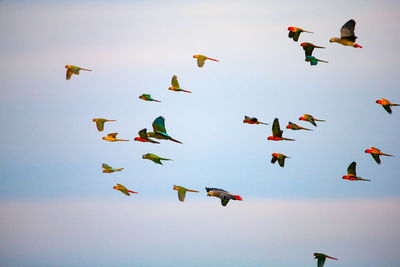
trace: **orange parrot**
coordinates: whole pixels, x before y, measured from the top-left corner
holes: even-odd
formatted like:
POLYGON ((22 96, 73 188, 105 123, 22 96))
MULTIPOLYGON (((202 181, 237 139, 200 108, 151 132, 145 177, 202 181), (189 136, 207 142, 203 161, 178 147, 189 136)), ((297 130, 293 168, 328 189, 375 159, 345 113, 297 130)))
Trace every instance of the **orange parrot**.
POLYGON ((275 118, 273 122, 272 130, 272 134, 274 135, 268 137, 267 140, 279 141, 284 140, 291 141, 295 141, 295 139, 291 139, 282 137, 283 131, 280 129, 279 122, 278 118, 275 118))
POLYGON ((377 105, 378 104, 381 104, 384 109, 390 114, 392 114, 391 106, 400 106, 400 104, 396 104, 392 103, 386 99, 384 98, 380 99, 382 100, 376 100, 377 105))
POLYGON ((378 148, 372 147, 370 149, 366 149, 365 152, 366 153, 372 154, 371 155, 375 161, 379 164, 381 163, 380 156, 389 156, 393 157, 393 155, 382 153, 378 148))

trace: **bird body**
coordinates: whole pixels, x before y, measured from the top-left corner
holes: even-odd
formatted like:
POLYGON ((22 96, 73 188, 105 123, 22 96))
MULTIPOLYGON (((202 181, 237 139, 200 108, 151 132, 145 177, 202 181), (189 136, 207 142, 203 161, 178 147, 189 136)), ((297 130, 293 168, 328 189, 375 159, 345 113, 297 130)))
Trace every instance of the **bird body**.
POLYGON ((212 60, 218 62, 219 62, 218 60, 211 58, 208 57, 203 55, 193 55, 193 58, 197 58, 197 63, 198 67, 203 67, 205 63, 205 60, 212 60))
POLYGON ((381 163, 380 156, 388 156, 393 157, 393 155, 382 153, 378 148, 372 147, 370 149, 366 149, 365 152, 366 153, 372 154, 371 155, 375 161, 379 164, 381 163))
POLYGON ((293 123, 289 121, 289 123, 286 127, 287 129, 296 130, 305 130, 314 131, 311 129, 305 128, 293 123))
POLYGON ((158 100, 152 98, 150 94, 143 94, 139 96, 139 100, 140 99, 147 101, 149 101, 162 102, 158 100))
POLYGON ((300 119, 299 120, 307 121, 314 125, 315 126, 317 126, 315 122, 316 121, 325 122, 325 120, 322 120, 314 118, 312 115, 307 114, 303 114, 303 116, 298 118, 300 119))
POLYGON ((247 116, 245 116, 245 120, 244 118, 243 123, 254 124, 260 124, 269 125, 266 123, 258 121, 258 119, 254 117, 251 118, 247 116))
POLYGON ((134 141, 147 142, 159 144, 160 143, 151 139, 147 136, 147 129, 145 128, 143 129, 138 132, 139 136, 140 137, 136 137, 135 136, 134 141))
POLYGON ((384 109, 390 114, 392 114, 392 111, 391 106, 400 106, 400 104, 396 104, 392 103, 388 100, 384 98, 380 99, 382 100, 376 100, 377 105, 378 104, 381 104, 384 109))
POLYGON ((313 56, 306 56, 305 62, 306 60, 306 62, 310 62, 310 65, 313 66, 318 64, 318 62, 321 62, 328 63, 328 61, 318 59, 313 56))
POLYGON ((138 194, 138 193, 127 189, 126 187, 120 184, 118 184, 112 188, 120 191, 125 194, 125 195, 130 196, 130 193, 133 193, 138 194))
POLYGON ((199 191, 188 189, 184 187, 180 186, 173 185, 173 190, 177 190, 178 196, 179 201, 184 202, 187 190, 189 192, 199 192, 199 191))
POLYGON ((112 168, 112 167, 104 163, 102 164, 103 172, 104 173, 112 173, 117 171, 121 171, 125 168, 121 168, 115 169, 117 168, 112 168))
POLYGON ((282 137, 283 131, 280 129, 279 122, 278 118, 275 118, 273 124, 272 129, 272 133, 273 135, 268 137, 267 140, 278 141, 286 140, 289 141, 295 141, 295 139, 291 139, 282 137))
POLYGON ((148 137, 152 137, 158 139, 170 140, 171 141, 182 144, 183 143, 175 139, 168 135, 165 126, 165 120, 161 115, 154 120, 152 124, 153 130, 153 132, 148 132, 146 133, 148 137))
POLYGON ((323 267, 325 262, 326 258, 329 258, 334 260, 338 260, 339 259, 335 258, 329 256, 321 253, 314 253, 314 258, 317 259, 317 267, 323 267))
POLYGON ((181 89, 176 75, 175 74, 172 78, 171 83, 172 86, 167 89, 178 92, 182 91, 187 93, 191 93, 193 92, 181 89))
POLYGON ((104 123, 106 122, 113 121, 117 121, 115 120, 110 120, 102 118, 95 118, 91 121, 96 122, 96 126, 98 130, 99 131, 103 131, 104 129, 104 123))
POLYGON ((274 164, 277 160, 279 164, 282 167, 284 167, 285 162, 285 158, 291 158, 283 154, 279 153, 273 153, 272 156, 271 163, 274 164))
POLYGON ((356 176, 356 162, 353 161, 349 166, 347 170, 348 175, 344 175, 342 178, 348 180, 358 181, 360 180, 365 181, 369 181, 371 180, 361 178, 356 176))
POLYGON ((312 51, 313 53, 314 48, 324 48, 326 47, 318 46, 317 46, 311 43, 306 42, 302 42, 304 43, 301 43, 301 47, 302 45, 304 52, 305 50, 305 54, 306 58, 308 56, 312 56, 312 51))
POLYGON ((330 39, 330 42, 336 42, 341 44, 345 46, 352 46, 356 48, 361 48, 363 47, 355 43, 357 38, 355 35, 354 31, 356 22, 352 19, 351 19, 343 25, 340 31, 341 38, 334 37, 330 39))
POLYGON ((65 65, 66 70, 67 68, 66 75, 66 80, 70 80, 71 76, 73 75, 71 74, 79 75, 79 71, 82 70, 89 71, 93 71, 88 69, 87 69, 72 65, 65 65))
POLYGON ((157 164, 163 165, 161 161, 162 160, 170 160, 172 159, 163 158, 156 155, 154 154, 148 153, 144 155, 142 155, 143 160, 144 159, 148 159, 152 161, 157 164))
POLYGON ((305 32, 309 33, 313 33, 314 32, 307 31, 297 27, 288 27, 289 32, 288 37, 293 39, 296 43, 297 42, 300 35, 300 33, 305 32))
POLYGON ((221 199, 221 202, 222 206, 226 206, 231 199, 234 200, 242 200, 242 199, 239 195, 235 195, 228 192, 224 190, 216 188, 211 188, 205 187, 205 188, 207 192, 207 196, 211 196, 216 197, 221 199))
POLYGON ((119 134, 117 133, 111 133, 109 134, 105 137, 103 137, 103 140, 110 141, 108 142, 124 141, 128 141, 130 140, 118 139, 115 137, 119 134))

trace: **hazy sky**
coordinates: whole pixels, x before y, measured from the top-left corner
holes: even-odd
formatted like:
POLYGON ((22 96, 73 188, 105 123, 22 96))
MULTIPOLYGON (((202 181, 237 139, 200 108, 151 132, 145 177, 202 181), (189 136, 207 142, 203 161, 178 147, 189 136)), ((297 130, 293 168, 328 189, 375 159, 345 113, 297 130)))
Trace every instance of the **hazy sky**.
POLYGON ((397 252, 400 248, 400 141, 400 107, 394 107, 392 116, 374 101, 383 97, 400 104, 399 14, 399 1, 310 1, 305 5, 288 1, 208 1, 64 2, 0 2, 0 122, 2 126, 0 148, 2 169, 0 183, 0 265, 82 265, 203 266, 215 263, 220 266, 314 266, 313 253, 319 251, 340 259, 329 262, 325 266, 398 266, 400 262, 397 252), (111 143, 101 140, 107 133, 118 132, 120 138, 132 140, 142 128, 150 129, 154 119, 161 115, 165 118, 168 133, 184 145, 163 141, 158 145, 137 142, 111 143), (357 40, 364 48, 358 49, 328 42, 330 37, 338 37, 341 26, 350 19, 355 19, 357 40), (218 199, 206 197, 205 186, 222 188, 243 197, 243 202, 232 201, 223 208, 218 199), (304 41, 327 47, 314 51, 314 56, 330 62, 311 66, 304 61, 304 53, 299 44, 304 41), (295 142, 267 142, 274 117, 278 117, 285 136, 295 138, 295 142), (372 182, 352 182, 341 179, 351 161, 357 161, 357 174, 372 182), (71 64, 95 70, 65 80, 65 64, 71 64), (373 146, 397 157, 384 157, 380 166, 364 150, 373 146), (178 202, 174 184, 196 189, 201 193, 188 195, 184 203, 178 202), (297 43, 288 38, 287 26, 297 26, 315 33, 302 33, 297 43), (270 163, 272 152, 283 153, 291 157, 283 168, 270 163), (173 159, 162 166, 141 158, 146 152, 173 159), (177 75, 182 88, 194 92, 190 94, 168 91, 172 75, 177 75), (208 61, 203 69, 197 67, 193 54, 202 54, 219 59, 220 63, 208 61), (304 112, 327 121, 314 126, 297 120, 304 112), (92 120, 95 116, 118 120, 107 124, 103 132, 98 132, 92 120), (129 198, 111 188, 118 182, 139 193, 129 198), (289 121, 313 128, 313 132, 291 131, 284 129, 289 121), (271 125, 250 125, 242 123, 244 115, 253 116, 271 125), (118 173, 102 174, 102 162, 124 170, 118 173), (149 93, 163 103, 146 102, 137 98, 143 93, 149 93))

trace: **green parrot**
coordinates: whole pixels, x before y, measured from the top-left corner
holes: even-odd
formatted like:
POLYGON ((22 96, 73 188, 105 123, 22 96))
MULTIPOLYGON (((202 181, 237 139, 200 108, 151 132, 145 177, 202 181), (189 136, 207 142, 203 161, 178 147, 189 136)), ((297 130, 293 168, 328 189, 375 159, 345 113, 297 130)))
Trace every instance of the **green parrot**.
POLYGON ((306 56, 306 57, 305 61, 308 62, 310 62, 310 65, 317 65, 319 61, 320 62, 328 63, 328 61, 321 60, 316 58, 313 56, 306 56))
POLYGON ((141 94, 143 95, 139 96, 139 99, 142 99, 146 101, 149 101, 162 102, 158 100, 152 98, 150 94, 141 94))
POLYGON ((178 192, 178 197, 179 201, 184 202, 187 190, 189 192, 199 192, 199 191, 188 189, 184 187, 180 186, 173 185, 173 190, 177 190, 178 192))
POLYGON ((172 87, 170 87, 167 89, 178 92, 182 91, 184 92, 191 93, 193 92, 181 89, 176 75, 175 74, 172 78, 171 83, 172 87))
POLYGON ((273 152, 272 157, 271 163, 274 164, 277 160, 279 164, 282 168, 283 166, 284 168, 285 158, 291 158, 283 154, 278 153, 274 153, 273 152))
POLYGON ((125 195, 130 196, 130 193, 133 193, 138 194, 138 193, 127 189, 126 187, 120 184, 118 184, 112 188, 120 191, 125 194, 125 195))
POLYGON ((325 122, 325 120, 322 120, 314 118, 313 116, 308 114, 304 114, 303 116, 299 117, 299 120, 307 121, 314 125, 315 126, 317 126, 315 122, 316 121, 325 122))
POLYGON ((293 123, 289 121, 289 123, 286 127, 287 129, 296 130, 305 130, 314 131, 311 129, 305 128, 293 123))
POLYGON ((339 260, 337 259, 321 253, 314 253, 314 259, 315 259, 319 260, 317 262, 317 267, 323 267, 325 262, 326 258, 329 258, 335 260, 339 260))
POLYGON ((95 118, 91 121, 96 122, 96 126, 98 130, 99 131, 103 131, 104 129, 104 123, 110 121, 117 121, 115 120, 110 120, 102 118, 95 118))
POLYGON ((165 120, 161 115, 154 120, 152 124, 153 130, 153 132, 147 132, 147 136, 150 137, 152 137, 158 139, 170 140, 174 142, 181 143, 181 144, 183 143, 179 141, 175 139, 174 139, 167 134, 165 126, 165 120))
POLYGON ((313 53, 314 48, 324 48, 326 47, 318 46, 317 46, 311 43, 305 42, 304 42, 300 45, 302 46, 304 51, 305 51, 305 55, 306 57, 308 56, 312 56, 312 51, 313 53))
POLYGON ((163 158, 156 155, 154 154, 148 153, 144 155, 142 155, 143 160, 144 159, 148 159, 154 162, 154 163, 163 165, 161 161, 162 160, 170 160, 172 159, 163 158))
POLYGON ((72 65, 65 65, 66 70, 67 68, 66 75, 66 80, 70 80, 70 79, 72 75, 72 74, 79 75, 79 71, 82 70, 88 71, 92 71, 93 70, 86 69, 72 65))
POLYGON ((103 172, 104 173, 110 173, 118 171, 121 171, 125 168, 119 168, 117 169, 113 168, 110 166, 104 163, 102 164, 103 172))
POLYGON ((205 63, 205 60, 212 60, 218 62, 219 62, 219 61, 215 59, 209 58, 203 55, 194 55, 193 58, 197 58, 197 63, 198 67, 203 67, 205 63))

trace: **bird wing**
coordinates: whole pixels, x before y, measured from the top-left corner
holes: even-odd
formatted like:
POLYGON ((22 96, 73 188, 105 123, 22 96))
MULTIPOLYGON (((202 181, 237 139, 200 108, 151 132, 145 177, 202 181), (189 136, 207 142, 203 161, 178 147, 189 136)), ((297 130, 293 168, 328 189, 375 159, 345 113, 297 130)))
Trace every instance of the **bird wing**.
POLYGON ((312 53, 314 49, 314 47, 310 45, 307 45, 303 47, 304 51, 305 51, 305 55, 306 57, 308 56, 312 56, 312 53))
POLYGON ((115 137, 119 134, 117 133, 111 133, 107 135, 110 137, 115 138, 117 138, 115 137))
POLYGON ((201 56, 200 55, 197 59, 197 63, 198 67, 203 67, 205 63, 206 58, 201 56))
POLYGON ((378 154, 371 154, 374 160, 379 164, 381 163, 381 162, 380 158, 378 154))
POLYGON ((147 133, 147 129, 145 128, 141 130, 138 132, 140 138, 144 138, 147 139, 148 138, 147 133))
POLYGON ((392 111, 390 105, 383 105, 383 108, 390 114, 392 114, 392 111))
POLYGON ((355 41, 357 38, 354 33, 355 26, 356 22, 352 19, 351 19, 343 25, 340 31, 341 37, 342 38, 347 39, 353 42, 355 42, 355 41))
POLYGON ((285 157, 280 157, 279 159, 278 157, 278 162, 281 167, 285 167, 284 166, 285 157))
POLYGON ((349 176, 356 176, 356 162, 353 161, 349 166, 347 170, 349 176))
POLYGON ((271 160, 271 163, 273 164, 279 159, 277 157, 273 156, 271 160))
POLYGON ((258 122, 258 119, 254 117, 250 119, 252 122, 258 122))
POLYGON ((175 74, 172 78, 171 83, 172 86, 176 88, 180 88, 177 77, 175 74))
POLYGON ((228 192, 226 190, 215 188, 211 188, 205 187, 205 188, 207 192, 211 191, 215 191, 228 192))
POLYGON ((149 94, 144 94, 142 95, 146 98, 151 98, 151 95, 149 94))
POLYGON ((69 67, 66 72, 66 80, 70 80, 71 76, 72 76, 73 72, 69 67))
POLYGON ((278 118, 275 118, 273 122, 272 131, 273 136, 276 137, 282 137, 282 135, 283 131, 281 130, 280 129, 279 122, 278 118))
POLYGON ((293 40, 297 42, 299 38, 301 32, 299 31, 297 31, 294 33, 293 40))
POLYGON ((158 117, 154 120, 152 124, 153 130, 155 132, 157 132, 166 133, 165 124, 165 119, 161 116, 158 117))
POLYGON ((318 258, 317 267, 323 267, 326 259, 325 257, 320 257, 318 258))
POLYGON ((178 191, 178 197, 179 201, 184 202, 186 193, 186 190, 182 188, 179 188, 178 191))
POLYGON ((371 147, 371 149, 376 150, 380 152, 380 149, 373 147, 371 147))
POLYGON ((98 119, 96 122, 96 126, 98 130, 99 131, 103 131, 104 129, 104 122, 106 121, 98 119))
POLYGON ((109 170, 107 169, 111 169, 113 168, 108 165, 104 163, 102 164, 102 168, 106 169, 109 170))
POLYGON ((228 204, 229 200, 230 199, 225 196, 224 196, 222 197, 221 198, 221 203, 224 207, 225 206, 228 204))
POLYGON ((291 38, 293 38, 295 33, 296 32, 290 31, 289 32, 288 37, 291 38))
POLYGON ((130 193, 129 193, 127 188, 120 184, 116 184, 118 185, 118 189, 123 193, 128 196, 130 196, 130 193))

